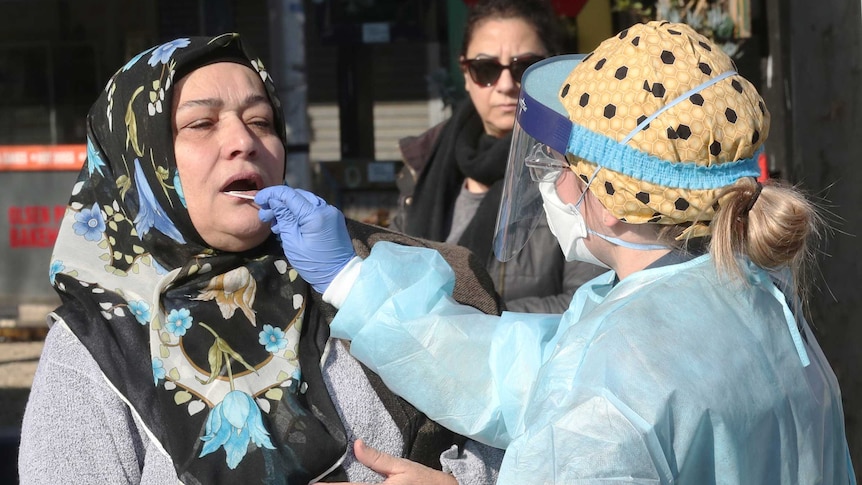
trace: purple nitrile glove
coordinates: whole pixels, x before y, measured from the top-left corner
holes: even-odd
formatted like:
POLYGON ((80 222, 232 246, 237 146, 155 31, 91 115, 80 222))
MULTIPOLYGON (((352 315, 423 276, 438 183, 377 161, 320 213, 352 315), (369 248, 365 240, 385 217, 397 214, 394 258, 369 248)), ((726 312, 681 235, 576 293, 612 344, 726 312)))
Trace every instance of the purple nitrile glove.
POLYGON ((295 189, 285 185, 267 187, 259 191, 255 197, 255 202, 260 206, 259 217, 263 222, 270 222, 274 233, 280 236, 282 247, 287 259, 305 281, 311 284, 316 291, 324 293, 334 278, 355 255, 352 243, 348 234, 343 214, 338 210, 313 193, 300 189, 295 189))

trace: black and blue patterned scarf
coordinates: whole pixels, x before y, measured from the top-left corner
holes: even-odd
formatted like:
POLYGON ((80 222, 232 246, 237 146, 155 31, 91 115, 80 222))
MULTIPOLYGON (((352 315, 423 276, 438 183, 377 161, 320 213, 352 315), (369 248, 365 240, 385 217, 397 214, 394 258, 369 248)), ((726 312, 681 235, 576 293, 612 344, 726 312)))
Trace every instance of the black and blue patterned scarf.
POLYGON ((247 54, 237 34, 226 34, 215 37, 178 39, 142 52, 114 74, 89 113, 87 130, 88 158, 74 187, 52 257, 50 279, 64 304, 55 312, 90 351, 110 383, 135 412, 160 447, 170 456, 183 483, 309 483, 336 469, 346 451, 346 436, 320 376, 320 350, 328 332, 309 297, 309 287, 288 264, 274 236, 257 248, 244 253, 223 252, 208 246, 192 225, 183 196, 173 150, 171 101, 175 82, 199 66, 221 61, 242 63, 260 74, 271 100, 279 133, 285 141, 281 106, 273 84, 260 60, 247 54))

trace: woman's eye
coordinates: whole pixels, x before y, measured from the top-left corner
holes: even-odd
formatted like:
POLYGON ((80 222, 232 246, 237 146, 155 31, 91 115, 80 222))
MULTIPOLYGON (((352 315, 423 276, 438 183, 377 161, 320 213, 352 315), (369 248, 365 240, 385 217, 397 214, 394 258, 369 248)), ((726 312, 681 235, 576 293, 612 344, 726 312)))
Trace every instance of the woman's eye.
POLYGON ((214 124, 212 121, 204 119, 200 119, 187 124, 185 128, 194 129, 205 129, 210 127, 214 124))
POLYGON ((259 118, 255 118, 246 123, 250 124, 249 125, 254 127, 260 130, 264 130, 269 131, 273 128, 273 122, 267 119, 259 118))

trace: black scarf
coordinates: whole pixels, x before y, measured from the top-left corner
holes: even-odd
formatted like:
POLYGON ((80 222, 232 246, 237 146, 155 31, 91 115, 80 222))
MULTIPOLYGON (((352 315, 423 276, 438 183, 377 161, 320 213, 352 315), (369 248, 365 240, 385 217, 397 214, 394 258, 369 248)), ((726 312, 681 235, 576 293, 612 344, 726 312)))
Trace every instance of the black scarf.
POLYGON ((307 483, 332 471, 347 450, 345 430, 330 400, 319 367, 322 344, 329 332, 310 296, 310 287, 293 273, 274 236, 259 247, 245 253, 222 252, 207 245, 192 225, 182 192, 173 149, 171 109, 174 84, 185 73, 211 62, 226 61, 241 63, 259 73, 274 109, 277 133, 285 132, 276 90, 260 60, 247 54, 236 34, 179 39, 141 53, 115 73, 88 115, 88 157, 73 191, 52 256, 50 280, 64 302, 57 312, 89 351, 113 387, 121 394, 171 459, 183 484, 248 483, 307 483))
MULTIPOLYGON (((471 101, 467 99, 457 106, 453 115, 442 131, 426 167, 420 176, 413 196, 414 201, 408 212, 406 234, 437 241, 445 240, 451 228, 451 219, 455 201, 467 176, 492 187, 504 178, 509 148, 511 141, 511 135, 498 139, 485 133, 483 124, 471 101)), ((472 249, 489 251, 499 203, 499 194, 490 198, 487 194, 462 240, 472 249)))

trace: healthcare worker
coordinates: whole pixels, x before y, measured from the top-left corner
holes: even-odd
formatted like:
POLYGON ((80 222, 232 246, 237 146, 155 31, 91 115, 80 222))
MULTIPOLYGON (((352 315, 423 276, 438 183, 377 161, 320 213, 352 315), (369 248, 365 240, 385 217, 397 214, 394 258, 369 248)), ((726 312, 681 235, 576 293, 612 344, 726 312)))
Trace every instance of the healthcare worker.
POLYGON ((777 183, 759 184, 756 160, 769 129, 769 115, 760 96, 721 50, 686 25, 654 22, 634 26, 607 40, 586 57, 557 56, 537 64, 525 73, 498 226, 497 255, 505 260, 522 246, 542 209, 567 258, 599 263, 611 269, 580 288, 563 316, 505 313, 497 318, 452 302, 452 269, 435 252, 379 242, 364 261, 354 257, 339 211, 309 193, 278 186, 261 190, 256 197, 262 220, 272 222, 290 262, 339 311, 331 327, 333 336, 352 340, 351 353, 381 375, 389 387, 446 427, 506 450, 497 483, 765 483, 834 484, 855 483, 848 452, 838 383, 800 310, 797 285, 819 221, 814 206, 793 188, 777 183))

